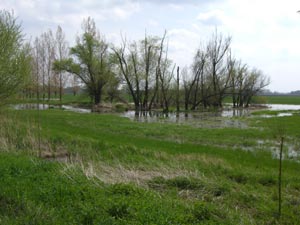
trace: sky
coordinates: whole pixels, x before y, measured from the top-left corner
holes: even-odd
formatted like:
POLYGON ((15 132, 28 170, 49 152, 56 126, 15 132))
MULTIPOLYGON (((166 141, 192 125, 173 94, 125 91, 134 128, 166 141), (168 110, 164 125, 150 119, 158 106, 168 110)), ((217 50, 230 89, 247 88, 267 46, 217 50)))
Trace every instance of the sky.
POLYGON ((56 30, 58 24, 62 27, 71 46, 73 45, 77 35, 81 35, 81 26, 83 19, 90 17, 94 19, 99 30, 105 37, 107 41, 116 44, 120 44, 120 36, 125 36, 127 40, 141 40, 146 34, 156 36, 163 36, 165 29, 167 32, 167 38, 169 46, 169 56, 179 67, 188 66, 192 63, 194 54, 201 44, 206 42, 215 30, 226 36, 232 36, 232 51, 233 55, 251 68, 256 68, 262 71, 266 76, 270 77, 271 83, 268 87, 271 91, 286 92, 300 90, 300 13, 296 13, 300 8, 300 0, 160 0, 36 0, 0 0, 0 10, 13 11, 21 24, 27 39, 31 40, 49 29, 56 30))

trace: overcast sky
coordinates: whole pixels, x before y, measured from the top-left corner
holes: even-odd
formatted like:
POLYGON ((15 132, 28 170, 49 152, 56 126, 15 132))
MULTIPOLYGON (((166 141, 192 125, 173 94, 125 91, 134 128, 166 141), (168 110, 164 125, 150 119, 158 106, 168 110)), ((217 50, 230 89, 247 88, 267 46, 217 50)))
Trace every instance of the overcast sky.
POLYGON ((235 57, 252 67, 258 68, 271 78, 271 84, 268 88, 274 91, 288 92, 294 90, 300 90, 300 13, 296 13, 300 8, 300 0, 50 0, 0 0, 0 9, 12 10, 22 24, 23 30, 27 38, 34 37, 49 29, 55 30, 58 25, 62 27, 69 42, 73 45, 76 35, 81 34, 81 24, 83 19, 89 16, 95 20, 97 27, 106 37, 107 41, 118 43, 121 33, 131 40, 140 40, 145 34, 162 36, 166 28, 168 33, 169 49, 170 56, 176 64, 182 66, 190 64, 197 47, 209 37, 216 28, 225 35, 232 35, 232 49, 235 57))

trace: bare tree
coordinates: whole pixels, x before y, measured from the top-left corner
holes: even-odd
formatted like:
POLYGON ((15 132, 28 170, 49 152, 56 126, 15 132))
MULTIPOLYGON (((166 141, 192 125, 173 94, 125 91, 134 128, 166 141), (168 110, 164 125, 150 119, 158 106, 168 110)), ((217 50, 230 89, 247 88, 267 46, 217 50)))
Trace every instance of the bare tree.
POLYGON ((180 68, 178 65, 177 69, 176 84, 176 108, 177 114, 180 110, 180 68))
POLYGON ((185 67, 181 70, 181 76, 183 81, 184 93, 184 100, 185 110, 188 110, 189 108, 190 98, 192 89, 196 81, 193 77, 192 81, 189 75, 188 69, 189 68, 185 67))
POLYGON ((47 93, 48 101, 50 100, 51 96, 51 89, 53 85, 54 87, 53 83, 54 73, 52 69, 52 66, 55 59, 55 41, 51 30, 47 30, 49 31, 44 33, 41 36, 41 38, 44 50, 43 48, 43 52, 44 54, 43 56, 43 60, 45 64, 44 66, 45 70, 45 73, 47 81, 47 93))
POLYGON ((80 82, 78 76, 77 76, 73 74, 70 78, 70 82, 72 89, 73 96, 76 96, 78 93, 80 89, 80 82))
MULTIPOLYGON (((172 61, 168 59, 168 45, 166 48, 164 43, 166 35, 165 31, 164 35, 161 40, 160 47, 158 51, 159 52, 159 56, 157 61, 156 72, 156 77, 155 82, 156 80, 156 85, 154 86, 158 87, 158 85, 160 86, 162 101, 163 112, 168 112, 169 110, 169 103, 172 96, 170 93, 170 89, 172 84, 172 80, 174 79, 174 73, 176 65, 173 65, 173 69, 171 71, 170 69, 172 65, 172 61)), ((158 89, 156 88, 154 94, 158 94, 158 89)))
POLYGON ((201 102, 205 108, 207 105, 207 101, 208 95, 207 97, 208 92, 205 90, 206 86, 205 81, 205 74, 204 74, 207 61, 207 53, 204 51, 200 49, 199 48, 194 59, 193 70, 193 79, 192 86, 190 89, 193 95, 192 101, 192 105, 191 109, 193 110, 197 108, 201 102), (201 95, 199 97, 199 93, 200 91, 201 95))
POLYGON ((113 48, 113 50, 117 58, 117 59, 119 66, 120 73, 123 78, 124 79, 130 94, 131 95, 134 102, 136 112, 140 110, 140 80, 139 76, 137 72, 137 55, 132 53, 134 52, 128 50, 127 43, 126 39, 123 39, 121 46, 121 47, 117 48, 113 48))
MULTIPOLYGON (((159 95, 158 93, 162 88, 161 82, 164 81, 163 88, 166 92, 166 78, 170 64, 167 58, 166 49, 164 45, 165 34, 162 39, 145 35, 145 38, 141 41, 137 42, 127 43, 126 39, 123 39, 121 46, 118 48, 113 48, 119 65, 119 70, 122 78, 126 84, 135 105, 135 110, 150 110, 154 104, 156 107, 159 103, 159 95)), ((166 106, 167 96, 165 91, 165 101, 162 100, 166 106)))
POLYGON ((226 54, 230 52, 231 37, 224 37, 216 31, 212 36, 207 46, 208 68, 208 75, 210 78, 212 86, 213 95, 210 102, 213 106, 217 107, 221 107, 224 94, 227 88, 229 83, 229 79, 226 73, 225 74, 226 68, 226 54))
MULTIPOLYGON (((58 25, 56 32, 56 40, 55 38, 56 44, 56 60, 62 61, 63 60, 68 58, 68 52, 69 52, 67 43, 65 39, 65 35, 63 32, 62 28, 59 26, 58 25)), ((66 74, 61 71, 58 72, 59 78, 58 77, 59 83, 59 96, 60 102, 62 102, 63 88, 67 79, 67 78, 66 74)))
POLYGON ((243 93, 244 97, 244 106, 247 107, 248 107, 252 99, 252 97, 258 93, 270 83, 270 82, 269 78, 264 75, 263 74, 261 71, 254 68, 248 75, 245 81, 244 89, 243 93))

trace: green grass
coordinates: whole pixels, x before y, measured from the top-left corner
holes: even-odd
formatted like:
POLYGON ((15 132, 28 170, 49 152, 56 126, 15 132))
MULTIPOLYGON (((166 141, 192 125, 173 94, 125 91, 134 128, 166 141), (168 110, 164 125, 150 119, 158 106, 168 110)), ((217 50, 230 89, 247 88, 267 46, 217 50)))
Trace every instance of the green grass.
MULTIPOLYGON (((92 106, 92 102, 90 97, 85 93, 83 93, 75 95, 71 94, 64 94, 62 97, 62 102, 60 102, 59 97, 59 95, 56 96, 52 95, 50 99, 50 101, 49 102, 46 94, 44 101, 40 95, 40 103, 44 102, 45 103, 53 105, 61 105, 59 104, 68 105, 74 105, 84 107, 90 107, 92 106)), ((20 97, 16 97, 14 100, 10 100, 12 104, 25 103, 36 103, 37 101, 35 97, 31 98, 25 98, 18 96, 20 97)))
MULTIPOLYGON (((283 95, 279 96, 257 96, 253 97, 252 102, 252 103, 257 104, 285 104, 300 105, 300 96, 294 96, 283 95)), ((223 102, 226 103, 232 103, 232 101, 231 97, 226 97, 223 102)))
POLYGON ((300 219, 300 189, 299 164, 293 160, 284 160, 283 187, 283 214, 280 222, 276 217, 277 207, 277 180, 278 160, 273 158, 270 149, 278 147, 276 135, 283 130, 286 138, 286 151, 289 145, 298 146, 300 117, 297 113, 289 117, 275 118, 235 118, 249 125, 247 129, 229 128, 214 129, 164 123, 138 123, 115 115, 93 114, 81 114, 52 109, 44 111, 20 111, 6 110, 0 114, 0 149, 5 152, 0 153, 0 192, 1 196, 0 221, 4 224, 34 224, 296 224, 300 219), (40 118, 41 138, 40 151, 38 140, 38 122, 40 118))
POLYGON ((266 99, 266 103, 269 104, 287 104, 300 105, 300 96, 264 96, 266 99))

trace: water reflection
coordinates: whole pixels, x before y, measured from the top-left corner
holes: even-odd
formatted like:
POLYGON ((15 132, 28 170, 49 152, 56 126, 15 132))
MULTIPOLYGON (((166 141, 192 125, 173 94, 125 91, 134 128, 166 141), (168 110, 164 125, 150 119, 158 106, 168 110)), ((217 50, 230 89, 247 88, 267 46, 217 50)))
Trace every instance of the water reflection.
MULTIPOLYGON (((246 122, 241 121, 236 119, 237 118, 250 116, 253 109, 237 109, 230 106, 226 106, 225 108, 218 110, 211 111, 193 112, 171 112, 167 113, 156 111, 129 111, 122 113, 116 113, 120 116, 129 118, 134 121, 141 122, 150 123, 152 122, 169 123, 185 124, 200 127, 218 128, 227 127, 247 128, 246 122)), ((79 108, 68 105, 57 106, 46 104, 33 104, 22 104, 14 105, 14 108, 19 110, 26 109, 37 109, 44 110, 52 108, 61 108, 65 110, 81 113, 91 113, 90 109, 79 108)), ((300 110, 300 105, 266 105, 269 110, 300 110)), ((292 113, 283 112, 276 115, 259 115, 262 117, 287 116, 291 116, 292 113)))
POLYGON ((39 103, 41 104, 28 103, 24 103, 26 104, 19 104, 12 106, 17 110, 30 110, 37 109, 41 110, 54 109, 61 109, 65 110, 70 111, 81 113, 91 113, 91 111, 90 109, 86 109, 77 107, 75 107, 68 105, 61 105, 61 106, 45 104, 39 103))
POLYGON ((300 110, 300 105, 283 104, 282 104, 269 104, 265 105, 267 106, 269 110, 300 110))
POLYGON ((197 127, 207 127, 211 128, 230 127, 247 128, 246 123, 238 120, 233 119, 233 115, 237 116, 241 116, 248 115, 249 112, 245 113, 239 112, 229 112, 231 111, 226 112, 222 111, 206 112, 188 112, 190 113, 182 112, 172 112, 166 113, 154 111, 148 112, 149 111, 137 112, 133 111, 129 111, 122 114, 121 116, 129 118, 134 121, 139 122, 150 123, 154 122, 165 123, 175 123, 180 124, 191 125, 197 127))
MULTIPOLYGON (((19 110, 29 110, 36 109, 45 110, 50 108, 54 108, 56 106, 51 106, 48 104, 38 104, 30 103, 26 103, 24 104, 20 104, 14 105, 14 109, 19 110)), ((57 106, 56 108, 58 108, 57 106)))

